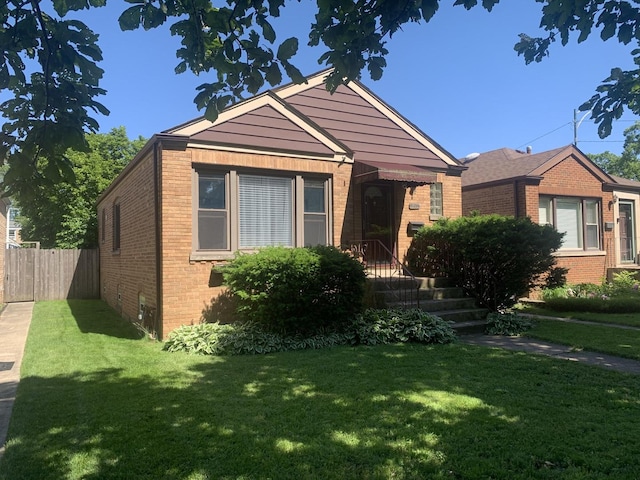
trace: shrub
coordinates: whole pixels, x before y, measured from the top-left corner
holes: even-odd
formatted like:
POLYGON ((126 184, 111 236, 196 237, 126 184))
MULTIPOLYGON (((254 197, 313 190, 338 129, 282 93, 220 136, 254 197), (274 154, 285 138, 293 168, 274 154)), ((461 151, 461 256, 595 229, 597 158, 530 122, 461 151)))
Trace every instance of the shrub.
POLYGON ((622 271, 613 274, 612 281, 603 285, 603 293, 604 293, 612 297, 617 296, 627 296, 640 295, 640 282, 637 277, 635 272, 627 271, 622 271))
POLYGON ((268 330, 285 334, 303 333, 308 334, 323 328, 339 330, 345 327, 362 308, 365 279, 364 269, 358 261, 333 247, 317 246, 305 248, 267 247, 254 254, 237 254, 233 261, 222 270, 224 280, 236 302, 237 313, 242 320, 258 323, 268 330))
POLYGON ((414 237, 406 257, 408 267, 414 274, 430 276, 446 276, 478 300, 479 304, 493 311, 503 310, 514 305, 519 297, 546 280, 550 273, 557 282, 558 271, 554 271, 555 259, 552 254, 561 246, 562 235, 551 226, 534 224, 529 218, 515 218, 496 215, 462 217, 452 220, 443 218, 431 226, 421 229, 414 237))
POLYGON ((451 324, 438 317, 417 309, 403 311, 391 309, 368 309, 355 320, 354 324, 355 342, 365 345, 370 345, 411 342, 426 343, 449 343, 455 340, 456 336, 451 324))
POLYGON ((553 289, 545 289, 542 293, 542 298, 545 302, 544 308, 560 311, 576 311, 602 313, 633 313, 640 312, 640 283, 633 272, 623 271, 614 274, 611 282, 604 282, 600 285, 589 283, 570 285, 553 289))
POLYGON ((544 308, 557 311, 580 312, 607 313, 640 313, 640 296, 627 296, 609 297, 603 294, 599 296, 589 297, 550 298, 545 300, 544 308))
POLYGON ((532 327, 532 323, 523 317, 514 313, 502 313, 492 312, 487 317, 486 333, 490 335, 504 335, 511 336, 518 335, 532 327))

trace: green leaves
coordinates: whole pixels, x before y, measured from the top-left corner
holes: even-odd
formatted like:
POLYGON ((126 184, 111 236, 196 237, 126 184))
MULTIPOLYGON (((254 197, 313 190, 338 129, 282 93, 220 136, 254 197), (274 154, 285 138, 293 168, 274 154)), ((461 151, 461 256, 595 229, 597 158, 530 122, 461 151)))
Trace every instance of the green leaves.
POLYGON ((429 276, 446 276, 478 300, 479 304, 495 311, 509 307, 539 281, 540 277, 554 266, 555 258, 552 254, 560 247, 563 234, 557 232, 553 227, 535 224, 528 218, 517 218, 494 215, 479 215, 468 217, 461 217, 453 220, 443 219, 431 226, 420 230, 414 237, 407 253, 407 266, 414 274, 429 276))
MULTIPOLYGON (((20 205, 23 218, 23 239, 37 239, 44 248, 94 248, 98 243, 96 205, 97 198, 134 156, 145 143, 144 138, 130 141, 123 126, 106 134, 87 134, 87 145, 81 150, 66 150, 61 161, 54 163, 42 157, 37 164, 37 175, 45 177, 57 184, 52 188, 34 178, 33 190, 19 189, 14 196, 14 200, 20 205)), ((32 176, 28 160, 15 157, 17 163, 11 168, 9 182, 19 181, 22 176, 32 176)), ((76 143, 83 145, 85 139, 78 137, 76 143)), ((71 130, 68 135, 76 135, 71 130)))

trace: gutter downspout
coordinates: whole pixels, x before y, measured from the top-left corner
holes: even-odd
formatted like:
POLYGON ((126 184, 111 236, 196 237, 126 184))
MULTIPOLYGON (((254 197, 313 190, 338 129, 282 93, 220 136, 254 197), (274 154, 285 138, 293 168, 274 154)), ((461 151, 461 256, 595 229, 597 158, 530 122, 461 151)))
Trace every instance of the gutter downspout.
POLYGON ((520 209, 518 191, 518 181, 514 179, 514 205, 515 213, 514 217, 519 218, 519 213, 520 209))
POLYGON ((161 230, 160 191, 161 185, 159 160, 160 156, 158 147, 159 141, 154 142, 153 159, 154 193, 155 238, 156 284, 156 310, 155 327, 157 337, 160 341, 163 337, 162 326, 162 312, 163 308, 162 299, 162 275, 161 236, 162 228, 161 230))

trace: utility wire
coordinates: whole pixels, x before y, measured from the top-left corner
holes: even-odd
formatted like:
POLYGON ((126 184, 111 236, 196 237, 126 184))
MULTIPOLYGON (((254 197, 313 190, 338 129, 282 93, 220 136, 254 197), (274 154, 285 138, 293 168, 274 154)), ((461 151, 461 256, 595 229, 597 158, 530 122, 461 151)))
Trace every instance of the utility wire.
POLYGON ((526 142, 517 147, 517 149, 526 146, 559 130, 569 125, 573 125, 573 122, 568 122, 532 140, 526 142))

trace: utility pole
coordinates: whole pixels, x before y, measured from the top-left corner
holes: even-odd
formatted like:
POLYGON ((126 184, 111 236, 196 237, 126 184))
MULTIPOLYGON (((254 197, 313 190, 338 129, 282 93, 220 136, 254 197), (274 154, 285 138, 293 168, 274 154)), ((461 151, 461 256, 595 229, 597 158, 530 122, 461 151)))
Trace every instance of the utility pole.
POLYGON ((578 122, 577 115, 577 109, 574 109, 573 114, 574 112, 573 119, 573 128, 574 132, 573 145, 577 147, 578 145, 578 129, 581 124, 585 119, 592 111, 591 109, 586 112, 578 122))

